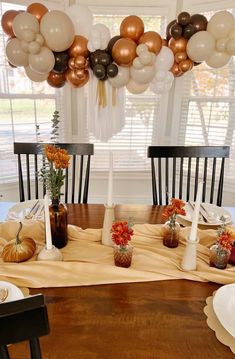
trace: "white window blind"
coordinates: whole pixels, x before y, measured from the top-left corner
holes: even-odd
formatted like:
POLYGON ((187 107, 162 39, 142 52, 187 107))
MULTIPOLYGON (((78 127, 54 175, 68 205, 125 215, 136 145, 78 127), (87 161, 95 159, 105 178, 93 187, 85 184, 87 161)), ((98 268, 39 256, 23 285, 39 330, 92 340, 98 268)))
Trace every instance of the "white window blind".
MULTIPOLYGON (((179 145, 230 145, 230 158, 227 162, 225 180, 227 187, 231 184, 234 177, 235 165, 235 64, 234 57, 231 57, 230 62, 222 68, 217 69, 208 67, 205 63, 195 67, 183 77, 183 82, 181 83, 182 95, 180 114, 179 132, 177 140, 179 145)), ((210 11, 203 14, 210 19, 214 12, 210 11)), ((235 8, 228 10, 235 14, 235 8)))
MULTIPOLYGON (((50 139, 51 125, 51 119, 55 109, 59 110, 63 122, 62 91, 49 86, 46 81, 39 83, 33 82, 26 77, 23 67, 13 68, 8 64, 5 54, 5 49, 8 38, 0 26, 0 165, 1 169, 0 182, 2 184, 7 182, 16 181, 17 175, 17 168, 16 157, 13 153, 13 141, 32 142, 37 141, 36 129, 39 125, 40 140, 47 141, 50 139)), ((0 18, 8 10, 24 10, 25 6, 10 3, 0 2, 0 18)))

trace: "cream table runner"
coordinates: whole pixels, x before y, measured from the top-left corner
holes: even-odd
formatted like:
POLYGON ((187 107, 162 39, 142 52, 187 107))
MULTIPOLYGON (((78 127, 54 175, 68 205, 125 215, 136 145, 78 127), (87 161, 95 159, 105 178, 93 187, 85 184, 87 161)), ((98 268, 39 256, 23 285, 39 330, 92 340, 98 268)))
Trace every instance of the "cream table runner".
MULTIPOLYGON (((82 229, 72 225, 68 226, 69 243, 61 250, 63 257, 63 262, 49 261, 37 261, 36 256, 44 244, 44 222, 27 220, 23 222, 23 228, 20 236, 29 236, 35 238, 37 245, 36 255, 27 262, 17 263, 5 263, 0 257, 0 280, 10 281, 16 285, 34 288, 49 287, 58 287, 92 285, 112 283, 138 282, 177 279, 185 279, 199 281, 210 281, 222 284, 235 283, 235 267, 229 265, 227 269, 223 270, 209 267, 209 247, 216 239, 216 231, 211 229, 199 230, 200 242, 197 247, 197 270, 188 272, 181 269, 181 263, 185 248, 185 241, 190 231, 190 227, 181 229, 181 237, 180 244, 175 250, 163 246, 161 233, 162 225, 139 224, 133 225, 134 235, 132 241, 134 249, 132 266, 127 269, 114 266, 112 248, 101 244, 102 229, 82 229)), ((16 222, 11 221, 0 224, 0 253, 5 243, 14 237, 20 225, 16 222)))

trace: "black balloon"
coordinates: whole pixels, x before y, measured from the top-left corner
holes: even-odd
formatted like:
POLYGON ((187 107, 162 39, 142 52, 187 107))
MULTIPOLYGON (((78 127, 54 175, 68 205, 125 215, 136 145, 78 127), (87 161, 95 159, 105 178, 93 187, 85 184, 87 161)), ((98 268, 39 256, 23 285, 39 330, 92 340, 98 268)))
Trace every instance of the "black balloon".
POLYGON ((108 66, 112 61, 111 56, 110 57, 109 53, 105 52, 101 53, 100 53, 98 57, 98 63, 104 65, 104 66, 108 66))
POLYGON ((67 52, 65 51, 61 52, 55 52, 53 53, 55 58, 55 64, 53 70, 53 72, 58 73, 62 73, 66 71, 68 67, 69 56, 67 52))
POLYGON ((191 16, 190 20, 190 24, 192 24, 195 28, 197 32, 200 31, 204 31, 206 30, 208 21, 207 20, 205 16, 200 14, 195 14, 191 16))
POLYGON ((99 62, 99 58, 100 54, 104 51, 102 50, 97 50, 91 53, 90 54, 90 66, 93 70, 93 67, 97 65, 99 62))
POLYGON ((116 65, 113 63, 107 66, 107 73, 108 77, 114 78, 113 77, 117 76, 118 72, 118 68, 117 65, 116 65))
POLYGON ((93 72, 96 77, 101 80, 105 78, 106 76, 106 71, 105 66, 101 65, 102 64, 98 64, 93 67, 93 72))
POLYGON ((107 51, 108 51, 111 56, 112 54, 112 49, 114 45, 116 42, 117 41, 121 38, 121 36, 117 36, 119 35, 115 36, 112 38, 110 40, 107 47, 107 51))
POLYGON ((176 23, 177 24, 173 24, 170 29, 170 31, 169 31, 171 36, 175 39, 179 39, 181 37, 183 29, 182 30, 182 26, 176 23))
POLYGON ((185 27, 183 31, 183 37, 186 39, 190 39, 190 38, 196 31, 195 27, 191 24, 189 24, 186 26, 185 27))
POLYGON ((190 21, 190 14, 187 12, 181 12, 178 16, 178 24, 183 25, 188 25, 190 21))
POLYGON ((167 26, 166 31, 166 36, 168 41, 171 37, 170 30, 172 25, 176 24, 178 22, 176 20, 172 20, 167 26))

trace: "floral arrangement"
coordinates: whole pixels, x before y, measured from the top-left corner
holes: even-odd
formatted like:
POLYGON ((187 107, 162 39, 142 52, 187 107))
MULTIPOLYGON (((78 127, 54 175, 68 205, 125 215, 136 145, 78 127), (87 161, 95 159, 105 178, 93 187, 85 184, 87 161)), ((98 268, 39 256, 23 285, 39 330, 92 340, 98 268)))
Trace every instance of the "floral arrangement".
POLYGON ((235 234, 231 229, 227 229, 226 226, 227 225, 223 222, 220 227, 218 231, 217 243, 218 247, 218 251, 231 251, 235 238, 235 234))
POLYGON ((130 240, 131 240, 131 236, 133 235, 133 231, 127 221, 116 221, 118 222, 114 222, 111 229, 112 237, 113 242, 117 245, 123 247, 127 246, 130 240))
POLYGON ((172 198, 171 201, 170 205, 167 206, 162 214, 162 218, 166 220, 169 220, 169 226, 173 229, 175 226, 176 220, 176 216, 180 214, 181 215, 185 216, 186 214, 185 210, 183 207, 185 206, 185 202, 180 199, 172 198))

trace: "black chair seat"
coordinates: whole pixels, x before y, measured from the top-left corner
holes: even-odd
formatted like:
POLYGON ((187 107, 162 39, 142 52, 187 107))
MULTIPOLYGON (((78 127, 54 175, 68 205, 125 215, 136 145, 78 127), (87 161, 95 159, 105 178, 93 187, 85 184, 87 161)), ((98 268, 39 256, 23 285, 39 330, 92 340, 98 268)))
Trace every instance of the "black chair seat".
POLYGON ((192 198, 195 201, 199 181, 203 180, 203 187, 202 202, 216 203, 218 206, 222 206, 222 201, 224 174, 225 158, 228 158, 230 149, 229 146, 149 146, 147 155, 151 160, 152 189, 153 199, 153 204, 169 204, 170 198, 175 197, 188 201, 192 198))

